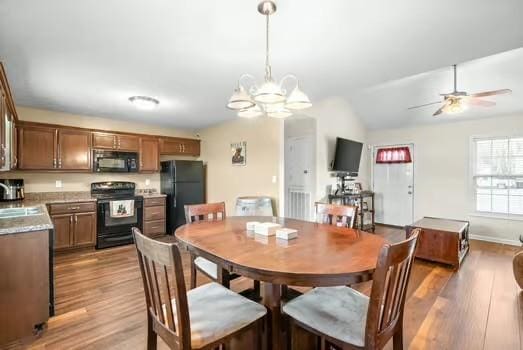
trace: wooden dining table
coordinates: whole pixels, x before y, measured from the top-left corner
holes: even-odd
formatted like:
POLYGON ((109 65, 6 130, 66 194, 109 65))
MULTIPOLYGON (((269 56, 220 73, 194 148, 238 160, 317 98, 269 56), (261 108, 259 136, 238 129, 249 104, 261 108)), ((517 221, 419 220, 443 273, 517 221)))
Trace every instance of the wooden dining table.
POLYGON ((263 282, 262 301, 268 310, 268 344, 270 349, 282 349, 284 345, 283 328, 283 320, 281 310, 282 286, 302 286, 313 287, 346 285, 369 279, 375 269, 379 252, 385 241, 382 237, 359 230, 293 219, 272 217, 228 217, 220 221, 202 221, 181 226, 176 230, 175 235, 180 246, 217 264, 221 269, 263 282), (298 237, 291 240, 284 240, 271 236, 261 236, 245 229, 248 221, 269 222, 279 223, 283 227, 297 229, 298 237))

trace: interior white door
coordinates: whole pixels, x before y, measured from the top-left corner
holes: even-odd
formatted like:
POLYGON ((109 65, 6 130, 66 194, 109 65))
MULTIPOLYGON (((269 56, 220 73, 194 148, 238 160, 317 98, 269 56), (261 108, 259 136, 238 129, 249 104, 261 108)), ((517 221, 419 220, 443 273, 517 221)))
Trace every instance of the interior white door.
POLYGON ((314 176, 314 139, 310 136, 305 136, 301 137, 294 137, 286 139, 285 152, 285 185, 286 189, 285 202, 285 216, 292 218, 306 220, 310 220, 312 216, 312 196, 314 176))
POLYGON ((414 160, 413 145, 408 145, 413 159, 412 163, 389 164, 376 164, 376 150, 380 147, 375 147, 373 161, 373 189, 375 193, 375 221, 379 223, 398 226, 404 226, 413 223, 413 200, 414 192, 413 171, 414 160))

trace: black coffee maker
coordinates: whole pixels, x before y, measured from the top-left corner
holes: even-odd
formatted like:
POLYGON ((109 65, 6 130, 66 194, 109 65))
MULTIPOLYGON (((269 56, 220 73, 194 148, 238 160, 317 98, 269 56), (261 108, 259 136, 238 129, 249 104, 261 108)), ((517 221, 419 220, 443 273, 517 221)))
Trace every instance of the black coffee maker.
POLYGON ((9 201, 24 200, 24 179, 0 179, 0 201, 9 201))

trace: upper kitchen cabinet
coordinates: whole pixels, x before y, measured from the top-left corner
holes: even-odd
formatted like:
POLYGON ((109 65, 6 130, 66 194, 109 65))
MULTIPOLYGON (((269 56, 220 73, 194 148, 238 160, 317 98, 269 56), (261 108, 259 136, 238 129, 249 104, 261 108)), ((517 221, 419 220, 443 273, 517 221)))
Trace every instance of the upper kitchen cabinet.
POLYGON ((57 146, 58 152, 57 156, 59 169, 70 170, 90 170, 92 165, 91 160, 91 133, 88 131, 73 129, 62 128, 58 130, 58 142, 57 146))
POLYGON ((93 132, 92 135, 93 144, 93 148, 98 149, 105 149, 123 151, 133 151, 137 152, 139 149, 139 139, 137 136, 99 132, 93 132))
POLYGON ((24 170, 50 170, 57 169, 57 159, 56 155, 57 149, 57 129, 52 127, 20 125, 18 128, 18 155, 19 163, 18 168, 24 170))
POLYGON ((57 170, 80 171, 89 171, 91 168, 91 136, 89 131, 71 128, 59 128, 27 124, 25 123, 18 126, 18 154, 19 164, 18 168, 22 170, 57 170))
POLYGON ((159 150, 159 143, 158 138, 141 137, 140 140, 140 172, 158 172, 159 170, 160 157, 159 150))
POLYGON ((0 171, 7 171, 16 167, 17 160, 16 155, 12 151, 17 149, 13 146, 16 141, 13 135, 14 126, 18 119, 14 102, 4 68, 2 63, 0 61, 0 171))
POLYGON ((165 137, 160 137, 160 154, 165 155, 176 155, 199 156, 200 154, 200 140, 192 139, 177 138, 165 137))

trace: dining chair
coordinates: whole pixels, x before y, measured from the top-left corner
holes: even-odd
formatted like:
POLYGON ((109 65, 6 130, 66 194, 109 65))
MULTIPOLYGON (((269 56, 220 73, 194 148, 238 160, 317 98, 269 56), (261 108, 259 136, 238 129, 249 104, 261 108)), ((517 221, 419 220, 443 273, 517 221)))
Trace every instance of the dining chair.
MULTIPOLYGON (((197 284, 197 272, 199 271, 212 280, 218 282, 229 289, 230 286, 230 281, 241 276, 239 275, 229 273, 226 269, 220 268, 217 264, 197 255, 191 251, 191 272, 190 289, 195 288, 197 284)), ((190 205, 185 205, 186 221, 188 224, 203 221, 220 221, 226 219, 225 204, 223 201, 218 203, 214 203, 190 205)), ((254 281, 254 296, 257 297, 260 295, 260 281, 254 281)))
POLYGON ((264 307, 214 282, 209 283, 188 291, 185 285, 181 255, 176 244, 157 241, 142 234, 135 226, 132 230, 144 287, 147 311, 147 350, 153 350, 157 348, 157 339, 159 335, 171 349, 211 349, 228 346, 230 342, 241 337, 243 341, 249 343, 249 348, 257 349, 261 348, 262 329, 266 311, 264 307))
POLYGON ((353 206, 339 205, 317 202, 315 203, 316 211, 316 222, 321 223, 328 224, 336 226, 353 228, 357 217, 358 210, 358 206, 353 206))
POLYGON ((392 336, 394 350, 403 349, 403 315, 406 293, 420 229, 415 229, 411 237, 404 241, 396 244, 385 244, 381 249, 374 274, 371 292, 369 297, 349 287, 344 286, 316 288, 305 294, 287 303, 283 308, 284 313, 289 316, 292 349, 305 349, 303 341, 300 342, 299 335, 307 334, 314 337, 311 348, 327 348, 331 345, 344 349, 382 349, 392 336))

